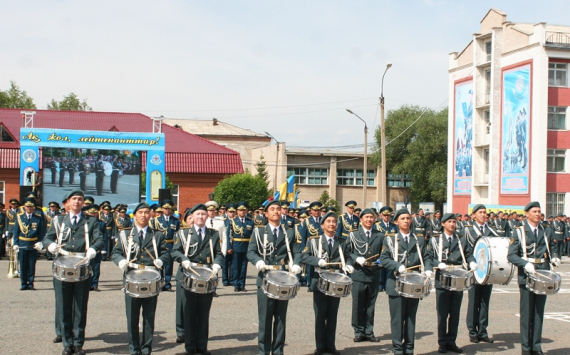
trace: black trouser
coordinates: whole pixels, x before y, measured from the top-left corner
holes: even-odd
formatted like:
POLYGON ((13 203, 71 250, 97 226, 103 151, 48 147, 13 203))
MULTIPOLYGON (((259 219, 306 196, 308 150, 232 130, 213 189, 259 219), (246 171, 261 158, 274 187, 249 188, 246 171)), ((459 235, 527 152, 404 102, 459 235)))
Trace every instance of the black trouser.
POLYGON ((117 191, 117 186, 119 175, 119 171, 115 170, 113 170, 111 175, 110 184, 110 189, 112 193, 116 193, 117 191))
POLYGON ((50 168, 51 174, 51 184, 55 184, 56 178, 55 179, 56 173, 56 168, 50 168))
POLYGON ((103 183, 104 177, 104 173, 101 173, 97 172, 96 175, 96 187, 97 195, 101 195, 102 193, 103 183))
POLYGON ((85 339, 85 332, 89 294, 89 290, 91 283, 91 278, 78 282, 63 282, 59 280, 54 280, 54 286, 56 297, 61 307, 61 311, 57 318, 60 323, 60 327, 62 334, 62 342, 64 347, 71 346, 83 346, 85 339))
POLYGON ((152 351, 152 343, 154 328, 155 315, 158 296, 156 296, 145 298, 135 298, 125 294, 125 299, 129 345, 129 350, 131 354, 150 354, 152 351), (139 327, 140 311, 142 307, 143 324, 142 339, 140 338, 139 327))
POLYGON ((488 337, 488 331, 487 333, 489 308, 490 301, 493 285, 484 285, 474 284, 472 288, 468 291, 469 295, 469 301, 466 321, 470 337, 483 338, 488 337))
POLYGON ((463 291, 453 291, 442 289, 436 289, 436 304, 438 323, 438 344, 441 346, 456 345, 456 342, 458 331, 460 312, 463 295, 463 291))
POLYGON ((74 170, 70 170, 68 171, 69 175, 69 183, 70 185, 74 183, 74 170))
POLYGON ((542 341, 542 333, 544 313, 547 296, 535 294, 527 289, 525 284, 519 284, 520 298, 520 322, 521 346, 523 351, 542 351, 541 345, 542 341))
POLYGON ((188 353, 192 350, 207 350, 209 327, 209 318, 211 306, 213 298, 213 293, 199 294, 184 290, 184 296, 185 298, 183 307, 184 311, 184 327, 185 349, 188 353))
POLYGON ((288 304, 288 300, 279 300, 270 298, 264 294, 260 287, 257 291, 259 325, 258 340, 259 355, 270 355, 268 354, 278 355, 283 354, 283 350, 285 342, 286 328, 286 319, 288 304))
POLYGON ((316 349, 335 349, 335 339, 337 322, 337 318, 340 301, 340 298, 336 297, 328 296, 318 290, 313 292, 313 304, 315 316, 315 331, 316 349))
POLYGON ((182 286, 182 281, 177 279, 175 293, 176 291, 176 332, 177 338, 184 338, 185 331, 184 330, 184 307, 185 299, 184 294, 185 290, 182 286))
MULTIPOLYGON (((366 282, 354 281, 352 291, 352 328, 353 326, 355 336, 370 337, 374 336, 374 324, 375 304, 379 290, 379 282, 366 282)), ((315 292, 319 292, 317 289, 315 292)))
POLYGON ((81 172, 79 173, 80 179, 80 189, 85 192, 86 184, 86 174, 85 172, 81 172))
POLYGON ((564 245, 564 239, 558 239, 557 241, 556 239, 557 248, 555 256, 559 258, 561 258, 563 253, 564 245))
POLYGON ((21 248, 18 253, 19 257, 20 267, 20 273, 21 287, 32 289, 35 277, 35 269, 36 263, 38 256, 37 250, 33 249, 29 249, 21 248))
POLYGON ((6 237, 5 237, 3 232, 0 232, 0 257, 4 257, 6 253, 5 250, 6 241, 6 237))
POLYGON ((60 168, 59 175, 59 187, 63 187, 64 178, 65 174, 65 170, 62 168, 60 168))
POLYGON ((400 297, 402 296, 389 296, 389 302, 391 321, 391 327, 393 350, 394 354, 413 354, 414 346, 415 330, 416 316, 419 303, 419 299, 400 297))

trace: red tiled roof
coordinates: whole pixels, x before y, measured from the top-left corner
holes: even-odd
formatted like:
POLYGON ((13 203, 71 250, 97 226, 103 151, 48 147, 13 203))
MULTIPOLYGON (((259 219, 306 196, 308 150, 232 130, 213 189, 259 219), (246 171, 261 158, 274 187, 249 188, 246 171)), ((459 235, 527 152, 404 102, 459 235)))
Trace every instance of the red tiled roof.
MULTIPOLYGON (((227 174, 243 172, 242 162, 239 153, 205 139, 163 123, 162 131, 165 135, 166 163, 166 172, 193 173, 222 173, 227 174)), ((34 110, 36 113, 34 117, 34 128, 44 128, 105 131, 116 130, 120 132, 152 132, 153 122, 148 116, 138 113, 124 113, 81 111, 34 110)), ((0 124, 4 126, 18 142, 0 142, 0 152, 6 151, 10 148, 19 150, 19 131, 22 124, 21 109, 0 109, 0 124)), ((0 168, 15 168, 19 168, 19 158, 16 167, 12 163, 8 164, 3 154, 15 154, 6 152, 0 155, 0 168)))

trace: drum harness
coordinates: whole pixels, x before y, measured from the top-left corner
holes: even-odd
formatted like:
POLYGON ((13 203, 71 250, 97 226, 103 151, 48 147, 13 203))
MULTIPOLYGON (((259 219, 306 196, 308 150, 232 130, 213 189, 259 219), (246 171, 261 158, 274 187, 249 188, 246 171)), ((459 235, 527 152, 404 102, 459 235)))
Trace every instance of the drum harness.
MULTIPOLYGON (((69 252, 65 250, 61 249, 61 243, 69 238, 71 232, 71 228, 65 228, 64 223, 65 215, 61 215, 54 217, 53 221, 55 230, 57 236, 57 243, 58 247, 55 254, 56 258, 58 254, 67 255, 72 255, 76 252, 69 252), (58 232, 58 218, 61 216, 61 224, 58 232), (63 237, 65 232, 65 238, 63 237)), ((86 251, 89 249, 89 242, 88 223, 84 223, 84 228, 86 251)))
MULTIPOLYGON (((534 264, 544 263, 546 260, 539 258, 528 258, 528 254, 534 254, 539 240, 529 246, 526 246, 526 234, 524 230, 524 225, 516 228, 518 237, 522 248, 523 254, 523 260, 526 260, 534 264), (527 254, 527 248, 529 250, 527 254)), ((549 263, 552 270, 553 266, 550 262, 552 259, 549 245, 545 234, 544 239, 546 246, 549 258, 549 263)))
MULTIPOLYGON (((263 242, 261 241, 261 237, 259 233, 259 228, 255 228, 255 234, 256 242, 259 255, 263 255, 264 263, 267 257, 268 252, 270 258, 275 251, 274 242, 268 243, 267 238, 267 230, 264 231, 263 242)), ((291 252, 288 238, 286 232, 284 225, 280 225, 283 234, 285 238, 287 252, 289 259, 289 270, 292 270, 293 262, 293 258, 291 252)))
MULTIPOLYGON (((477 226, 473 225, 468 225, 470 226, 466 226, 466 231, 467 239, 470 245, 473 247, 475 246, 475 242, 482 236, 481 232, 477 226), (468 227, 472 227, 475 232, 477 236, 476 238, 473 238, 468 227)), ((499 236, 489 225, 489 229, 496 237, 500 237, 499 236)))
MULTIPOLYGON (((315 249, 314 241, 317 239, 311 239, 312 244, 313 248, 312 249, 314 256, 318 257, 320 259, 324 259, 327 263, 330 261, 330 257, 327 252, 323 253, 322 254, 323 244, 323 235, 319 236, 319 243, 318 250, 315 254, 315 249)), ((339 246, 339 254, 341 261, 342 270, 346 273, 345 269, 346 265, 344 256, 343 251, 340 245, 339 246)), ((336 272, 339 270, 331 269, 325 269, 318 267, 317 266, 316 271, 320 273, 325 271, 332 272, 336 272)), ((339 243, 338 240, 337 243, 339 243)))
MULTIPOLYGON (((198 246, 199 242, 193 243, 195 244, 190 244, 191 239, 191 235, 190 230, 194 227, 190 227, 188 232, 188 238, 186 239, 182 230, 179 231, 179 237, 185 249, 184 252, 184 256, 186 256, 189 258, 193 256, 197 253, 198 249, 198 246), (188 253, 191 247, 191 253, 189 256, 188 253)), ((213 264, 214 263, 214 259, 213 244, 211 237, 209 240, 209 246, 211 254, 211 263, 207 263, 209 264, 213 264)), ((207 227, 206 230, 208 229, 207 227)))
MULTIPOLYGON (((388 238, 388 244, 393 260, 401 263, 405 265, 406 260, 409 255, 407 249, 403 254, 399 254, 399 238, 397 234, 395 237, 395 245, 392 244, 391 238, 388 238), (401 260, 399 260, 399 255, 403 256, 401 260)), ((413 233, 410 233, 410 239, 413 234, 415 240, 415 244, 418 254, 420 260, 421 268, 421 273, 425 273, 425 267, 422 254, 418 244, 418 240, 413 233)))
MULTIPOLYGON (((133 242, 134 231, 137 226, 135 223, 135 227, 132 228, 129 234, 128 242, 127 244, 125 232, 122 229, 120 233, 121 242, 123 246, 126 256, 126 260, 129 261, 131 260, 131 253, 132 251, 136 259, 139 253, 142 246, 137 244, 133 242)), ((153 235, 152 239, 152 243, 156 259, 159 259, 155 237, 153 235)))

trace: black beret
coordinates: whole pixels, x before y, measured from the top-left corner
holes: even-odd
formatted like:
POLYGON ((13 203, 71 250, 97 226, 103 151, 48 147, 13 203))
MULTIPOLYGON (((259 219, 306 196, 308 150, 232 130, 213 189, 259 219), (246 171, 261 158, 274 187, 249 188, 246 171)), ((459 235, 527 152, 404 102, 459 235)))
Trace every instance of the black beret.
POLYGON ((336 221, 336 216, 334 212, 330 211, 331 212, 327 212, 321 219, 320 224, 322 225, 325 221, 326 219, 330 217, 334 217, 336 221))
POLYGON ((446 221, 451 219, 455 220, 456 217, 455 214, 451 213, 446 213, 442 216, 441 221, 441 223, 447 222, 446 221))
POLYGON ((187 208, 184 213, 183 218, 184 223, 190 214, 191 216, 191 209, 187 208))
POLYGON ((526 212, 533 208, 537 208, 536 207, 540 208, 540 203, 537 201, 532 201, 525 206, 524 211, 526 212))
POLYGON ((481 209, 486 209, 485 205, 481 204, 477 204, 473 207, 472 212, 473 213, 474 213, 481 209))
POLYGON ((271 200, 273 201, 269 201, 265 206, 264 211, 267 211, 270 206, 274 205, 281 206, 280 201, 278 200, 271 200))
POLYGON ((143 209, 147 208, 150 209, 150 207, 146 202, 142 202, 140 203, 134 208, 133 213, 136 213, 139 209, 143 209))
POLYGON ((362 217, 367 214, 377 215, 376 214, 373 210, 374 209, 368 208, 365 209, 361 212, 360 217, 362 217))
POLYGON ((70 198, 74 196, 80 196, 84 197, 84 193, 82 190, 76 189, 71 191, 67 194, 65 196, 63 201, 65 202, 66 201, 70 198))
POLYGON ((460 213, 456 214, 456 217, 462 217, 462 214, 458 214, 460 213))
POLYGON ((201 210, 203 211, 207 211, 207 208, 205 204, 204 204, 198 203, 200 204, 197 204, 190 209, 190 213, 195 213, 193 212, 201 210))
POLYGON ((394 220, 398 220, 399 216, 405 214, 411 215, 407 208, 403 208, 396 211, 396 212, 394 216, 394 220))
POLYGON ((348 207, 353 208, 357 206, 357 203, 355 201, 351 200, 347 202, 346 201, 345 206, 348 207))
POLYGON ((556 216, 559 217, 563 217, 565 216, 561 213, 560 213, 556 216))
POLYGON ((554 218, 552 215, 549 215, 547 219, 551 219, 554 218))

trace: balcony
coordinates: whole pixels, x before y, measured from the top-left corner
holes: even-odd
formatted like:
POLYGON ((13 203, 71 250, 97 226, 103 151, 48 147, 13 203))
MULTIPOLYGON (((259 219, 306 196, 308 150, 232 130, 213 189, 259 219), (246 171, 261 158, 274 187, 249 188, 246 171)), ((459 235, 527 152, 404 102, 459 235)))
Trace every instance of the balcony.
POLYGON ((549 47, 564 49, 570 49, 570 33, 560 32, 548 32, 547 30, 546 35, 546 46, 549 47))

